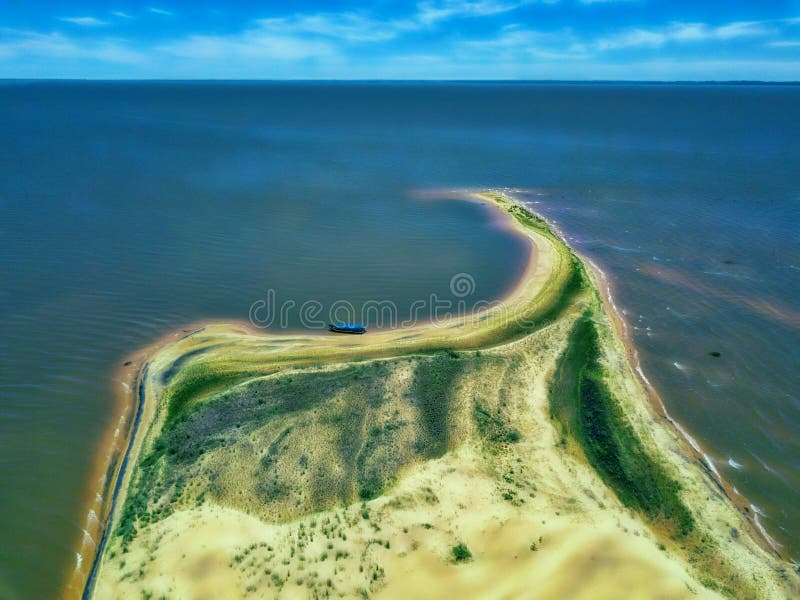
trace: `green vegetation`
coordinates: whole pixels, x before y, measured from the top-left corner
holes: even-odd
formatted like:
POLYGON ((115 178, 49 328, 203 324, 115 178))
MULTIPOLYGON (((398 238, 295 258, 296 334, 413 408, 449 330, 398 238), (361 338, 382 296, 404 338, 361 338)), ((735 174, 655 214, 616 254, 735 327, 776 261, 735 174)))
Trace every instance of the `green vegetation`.
POLYGON ((507 443, 516 443, 521 437, 519 432, 511 426, 507 418, 499 411, 494 411, 478 401, 474 407, 474 417, 479 432, 482 438, 492 443, 498 444, 507 443))
POLYGON ((175 379, 174 383, 165 389, 163 402, 167 407, 167 420, 172 421, 180 414, 189 401, 195 401, 216 391, 224 389, 244 380, 251 374, 239 371, 228 372, 213 368, 204 362, 190 363, 176 374, 171 374, 167 379, 175 379))
POLYGON ((528 333, 535 331, 538 327, 558 319, 566 309, 570 307, 581 293, 589 289, 589 284, 583 267, 578 258, 570 252, 568 258, 569 264, 567 277, 562 286, 558 289, 558 293, 549 304, 532 319, 524 321, 528 333))
POLYGON ((423 426, 417 443, 418 452, 428 458, 435 458, 444 454, 449 445, 449 433, 448 418, 451 402, 455 395, 455 382, 465 363, 456 354, 445 352, 419 362, 416 370, 412 389, 417 406, 422 414, 421 418, 423 426))
POLYGON ((591 312, 579 319, 570 335, 568 346, 561 357, 550 388, 551 416, 559 421, 564 436, 569 435, 579 444, 590 463, 626 506, 642 511, 651 521, 667 526, 676 537, 683 537, 694 529, 694 518, 679 497, 680 486, 666 471, 664 467, 650 456, 625 418, 619 405, 604 382, 604 373, 600 361, 600 350, 598 336, 591 312))
POLYGON ((414 373, 405 396, 413 411, 404 417, 386 407, 386 379, 401 359, 355 363, 336 370, 305 370, 252 379, 209 394, 205 402, 189 402, 189 391, 221 385, 224 378, 199 377, 191 368, 189 375, 177 374, 171 389, 168 418, 149 450, 140 459, 115 532, 125 550, 142 526, 161 520, 179 508, 198 505, 207 499, 262 516, 284 520, 344 503, 375 498, 395 481, 397 473, 408 463, 440 456, 449 449, 451 401, 455 394, 456 379, 470 359, 444 351, 432 355, 413 357, 414 373))
POLYGON ((451 548, 453 559, 456 563, 465 562, 472 558, 472 554, 466 545, 462 543, 460 543, 451 548))
POLYGON ((551 288, 555 293, 548 297, 548 301, 539 306, 537 310, 523 316, 516 322, 517 328, 508 332, 509 337, 521 334, 531 333, 543 325, 556 320, 574 302, 578 295, 591 288, 584 267, 578 258, 550 229, 545 221, 532 213, 522 206, 510 203, 501 197, 496 197, 496 201, 517 221, 526 228, 534 230, 539 234, 555 243, 557 248, 564 253, 565 262, 563 279, 559 283, 553 282, 551 288))

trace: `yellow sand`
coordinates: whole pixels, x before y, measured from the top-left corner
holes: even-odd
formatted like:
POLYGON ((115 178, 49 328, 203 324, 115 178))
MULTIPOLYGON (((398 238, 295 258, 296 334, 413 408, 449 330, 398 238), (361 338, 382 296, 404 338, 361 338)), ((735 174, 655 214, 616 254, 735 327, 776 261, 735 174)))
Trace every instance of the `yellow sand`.
MULTIPOLYGON (((532 334, 482 352, 518 359, 522 373, 510 382, 502 372, 462 382, 459 392, 465 403, 503 388, 512 391, 514 425, 524 434, 518 444, 488 449, 464 421, 462 443, 439 459, 411 465, 387 493, 367 503, 335 508, 284 523, 266 522, 244 512, 209 502, 178 512, 141 530, 124 556, 113 541, 103 557, 94 598, 137 598, 150 593, 154 598, 329 597, 632 598, 717 597, 715 580, 731 571, 746 575, 750 594, 765 598, 791 597, 800 587, 790 567, 755 540, 751 524, 719 491, 674 430, 655 413, 607 314, 602 316, 601 337, 610 384, 645 446, 659 456, 681 483, 683 499, 698 520, 697 529, 713 543, 720 568, 649 527, 639 515, 623 507, 579 453, 563 448, 549 416, 546 385, 586 297, 562 318, 532 334), (451 549, 461 542, 473 553, 470 561, 455 563, 451 549)), ((180 341, 175 335, 150 358, 150 373, 160 373, 188 350, 219 344, 205 358, 269 373, 275 369, 372 357, 395 356, 436 345, 478 347, 486 339, 487 323, 467 316, 446 328, 423 324, 405 330, 378 332, 353 340, 328 336, 259 334, 241 325, 214 324, 180 341), (269 341, 291 340, 271 347, 269 341)), ((556 243, 509 220, 508 225, 531 241, 533 251, 524 277, 503 303, 510 313, 547 294, 566 257, 556 243)), ((131 457, 133 464, 143 444, 150 444, 164 419, 163 408, 151 400, 131 457)), ((154 375, 146 381, 149 400, 164 392, 154 375)), ((477 198, 490 203, 497 195, 493 192, 477 198)))

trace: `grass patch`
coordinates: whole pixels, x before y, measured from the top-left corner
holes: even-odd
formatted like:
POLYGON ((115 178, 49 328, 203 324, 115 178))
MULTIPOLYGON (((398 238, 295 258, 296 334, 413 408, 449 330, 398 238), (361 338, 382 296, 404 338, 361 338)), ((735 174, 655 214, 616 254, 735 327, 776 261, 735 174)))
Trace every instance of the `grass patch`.
POLYGON ((482 438, 487 441, 497 444, 508 443, 514 443, 520 440, 520 433, 512 427, 502 413, 498 411, 493 411, 488 407, 479 402, 475 404, 473 414, 477 428, 482 438))
POLYGON ((238 371, 227 371, 216 369, 205 363, 200 362, 186 366, 176 375, 171 376, 175 381, 165 390, 163 401, 167 407, 167 422, 172 421, 181 413, 190 401, 195 401, 214 392, 227 388, 247 378, 249 373, 238 371))
POLYGON ((650 457, 632 428, 625 418, 619 405, 606 386, 600 359, 599 341, 595 326, 588 313, 579 319, 570 335, 568 346, 560 358, 549 392, 551 416, 559 422, 563 434, 571 436, 579 444, 590 463, 624 504, 645 514, 651 521, 666 525, 676 537, 683 537, 694 529, 694 518, 679 497, 680 485, 668 475, 664 467, 650 457))
POLYGON ((412 390, 416 404, 421 413, 422 429, 418 442, 418 452, 428 458, 436 458, 442 456, 449 447, 449 417, 451 401, 455 394, 455 381, 464 368, 464 360, 450 352, 441 352, 428 359, 424 359, 420 361, 415 372, 412 390))
POLYGON ((407 417, 386 410, 386 381, 393 361, 356 362, 344 368, 328 371, 302 370, 282 375, 254 378, 235 386, 193 365, 184 366, 190 373, 174 374, 168 416, 160 432, 138 461, 115 534, 125 549, 142 528, 206 499, 263 517, 289 519, 343 503, 376 498, 395 482, 398 471, 410 462, 443 455, 449 447, 450 412, 456 378, 473 358, 445 351, 415 359, 415 374, 407 392, 419 410, 407 417), (191 393, 207 394, 200 403, 191 393), (218 385, 229 386, 220 391, 206 392, 218 385))

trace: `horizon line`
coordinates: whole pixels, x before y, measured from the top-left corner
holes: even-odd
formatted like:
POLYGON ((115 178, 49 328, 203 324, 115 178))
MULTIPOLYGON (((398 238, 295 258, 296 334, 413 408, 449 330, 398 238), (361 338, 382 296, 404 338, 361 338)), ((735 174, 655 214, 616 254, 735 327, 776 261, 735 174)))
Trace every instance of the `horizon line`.
POLYGON ((595 84, 694 85, 800 85, 800 80, 703 79, 649 80, 627 79, 461 79, 393 79, 369 78, 365 79, 333 78, 109 78, 47 77, 0 77, 0 83, 19 82, 87 82, 144 83, 148 82, 193 83, 217 82, 242 83, 490 83, 507 84, 524 83, 595 84))

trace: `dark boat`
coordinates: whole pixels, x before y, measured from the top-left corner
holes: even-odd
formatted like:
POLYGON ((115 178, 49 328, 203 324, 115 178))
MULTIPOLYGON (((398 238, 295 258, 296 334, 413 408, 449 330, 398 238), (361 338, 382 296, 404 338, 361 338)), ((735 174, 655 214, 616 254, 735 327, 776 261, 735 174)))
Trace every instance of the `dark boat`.
POLYGON ((363 334, 367 332, 367 330, 363 324, 353 324, 341 322, 338 322, 334 324, 329 324, 329 331, 337 333, 358 334, 363 334))

